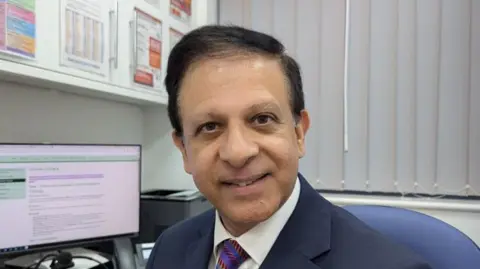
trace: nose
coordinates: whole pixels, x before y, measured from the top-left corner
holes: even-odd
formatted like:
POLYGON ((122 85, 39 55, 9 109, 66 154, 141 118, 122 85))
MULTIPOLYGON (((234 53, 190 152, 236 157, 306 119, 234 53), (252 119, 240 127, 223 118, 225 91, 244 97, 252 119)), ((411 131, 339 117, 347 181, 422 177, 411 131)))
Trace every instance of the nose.
POLYGON ((240 168, 244 166, 254 157, 259 153, 259 148, 257 144, 253 141, 248 133, 248 131, 241 127, 228 128, 229 129, 219 151, 220 159, 228 163, 232 166, 236 168, 240 168))

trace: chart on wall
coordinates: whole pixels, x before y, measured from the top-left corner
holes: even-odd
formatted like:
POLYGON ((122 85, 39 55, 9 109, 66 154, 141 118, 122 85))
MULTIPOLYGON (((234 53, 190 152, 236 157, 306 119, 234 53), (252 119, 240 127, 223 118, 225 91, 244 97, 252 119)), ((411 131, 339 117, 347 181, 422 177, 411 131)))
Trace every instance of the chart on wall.
POLYGON ((87 0, 60 0, 60 33, 61 47, 60 63, 61 65, 104 76, 108 75, 108 70, 109 66, 105 50, 108 41, 105 36, 106 27, 109 17, 109 9, 107 1, 87 0))
POLYGON ((11 55, 18 56, 23 58, 34 59, 36 52, 36 23, 35 0, 0 0, 0 52, 11 55))
POLYGON ((137 84, 153 90, 158 90, 162 88, 162 75, 161 71, 162 53, 162 21, 136 8, 135 11, 135 29, 133 39, 133 82, 137 84))
POLYGON ((170 47, 170 51, 172 50, 176 43, 178 43, 183 36, 184 34, 172 28, 171 27, 169 33, 170 47))
POLYGON ((192 0, 170 0, 170 15, 179 20, 188 24, 190 23, 192 14, 192 0))

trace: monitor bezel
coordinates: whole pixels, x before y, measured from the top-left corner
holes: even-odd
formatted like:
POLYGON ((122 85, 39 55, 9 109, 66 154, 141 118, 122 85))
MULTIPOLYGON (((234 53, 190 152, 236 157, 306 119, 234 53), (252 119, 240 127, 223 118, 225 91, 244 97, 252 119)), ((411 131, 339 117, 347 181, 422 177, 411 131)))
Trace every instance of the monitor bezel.
POLYGON ((91 146, 124 147, 138 147, 140 155, 138 164, 139 166, 139 183, 138 189, 139 193, 138 198, 138 224, 136 232, 121 234, 117 234, 100 237, 95 237, 83 239, 79 239, 35 245, 30 246, 26 249, 22 249, 3 252, 0 252, 1 259, 11 257, 20 256, 33 253, 57 250, 69 248, 85 246, 105 242, 111 241, 118 238, 133 238, 139 236, 140 228, 140 212, 141 190, 143 149, 141 144, 129 143, 60 143, 40 142, 36 143, 32 142, 28 143, 6 142, 0 142, 0 146, 8 145, 25 146, 31 145, 36 146, 46 145, 59 146, 91 146))

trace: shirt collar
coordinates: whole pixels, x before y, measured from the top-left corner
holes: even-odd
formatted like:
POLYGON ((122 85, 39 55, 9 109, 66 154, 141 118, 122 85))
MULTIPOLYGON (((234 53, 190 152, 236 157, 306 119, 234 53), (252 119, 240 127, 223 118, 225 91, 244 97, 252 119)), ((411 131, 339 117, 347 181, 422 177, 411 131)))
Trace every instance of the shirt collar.
POLYGON ((240 245, 259 266, 266 257, 284 226, 293 212, 298 201, 300 193, 300 183, 297 177, 292 193, 290 196, 280 209, 276 212, 267 220, 258 224, 249 231, 238 237, 234 237, 226 230, 221 221, 218 212, 216 212, 214 233, 214 243, 213 250, 215 261, 218 259, 219 249, 220 244, 225 240, 230 239, 236 240, 240 245))

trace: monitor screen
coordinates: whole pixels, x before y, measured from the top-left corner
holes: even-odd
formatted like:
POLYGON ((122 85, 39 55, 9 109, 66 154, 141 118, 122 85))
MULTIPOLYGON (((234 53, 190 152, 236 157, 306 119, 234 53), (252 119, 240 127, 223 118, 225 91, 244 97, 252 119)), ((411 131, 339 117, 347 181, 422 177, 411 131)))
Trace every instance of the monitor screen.
POLYGON ((139 230, 139 221, 141 150, 140 145, 63 145, 41 144, 0 144, 0 255, 45 248, 113 238, 119 236, 129 236, 137 234, 139 230))

